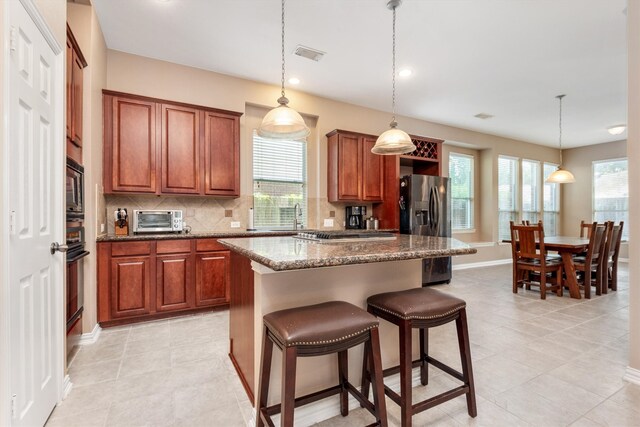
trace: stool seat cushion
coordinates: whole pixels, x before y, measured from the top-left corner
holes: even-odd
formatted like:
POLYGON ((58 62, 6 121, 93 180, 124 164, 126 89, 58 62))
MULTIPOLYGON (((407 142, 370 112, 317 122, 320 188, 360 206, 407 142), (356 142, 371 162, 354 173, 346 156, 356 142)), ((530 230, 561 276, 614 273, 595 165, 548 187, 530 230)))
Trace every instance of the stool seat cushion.
POLYGON ((378 326, 379 322, 377 318, 364 310, 349 303, 341 301, 332 301, 315 305, 299 307, 273 312, 264 316, 263 320, 265 324, 276 337, 280 343, 286 347, 297 346, 313 346, 336 343, 364 333, 378 326))
POLYGON ((416 288, 403 291, 392 292, 377 294, 369 297, 367 301, 369 305, 405 320, 418 319, 436 319, 445 317, 458 311, 466 306, 466 301, 434 289, 422 288, 416 288))

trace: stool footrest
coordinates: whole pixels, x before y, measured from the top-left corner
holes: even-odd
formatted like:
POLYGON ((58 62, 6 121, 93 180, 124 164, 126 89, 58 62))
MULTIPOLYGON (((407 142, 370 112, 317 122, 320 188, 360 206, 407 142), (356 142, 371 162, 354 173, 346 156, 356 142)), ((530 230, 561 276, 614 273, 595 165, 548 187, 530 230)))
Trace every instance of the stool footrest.
POLYGON ((428 409, 436 406, 447 401, 469 392, 469 386, 463 385, 430 398, 420 402, 412 405, 412 413, 418 413, 428 409))
MULTIPOLYGON (((338 394, 342 391, 342 387, 339 385, 337 385, 332 387, 315 392, 295 399, 294 402, 294 406, 295 408, 338 394)), ((281 413, 281 404, 275 404, 266 408, 267 415, 272 416, 281 413)))
MULTIPOLYGON (((400 372, 400 365, 397 365, 383 370, 383 377, 386 377, 400 372)), ((415 368, 421 366, 421 361, 422 360, 419 359, 412 361, 412 368, 415 368)))
POLYGON ((462 373, 448 366, 436 359, 431 357, 432 356, 427 356, 427 362, 431 364, 446 373, 461 381, 465 382, 465 379, 462 373))

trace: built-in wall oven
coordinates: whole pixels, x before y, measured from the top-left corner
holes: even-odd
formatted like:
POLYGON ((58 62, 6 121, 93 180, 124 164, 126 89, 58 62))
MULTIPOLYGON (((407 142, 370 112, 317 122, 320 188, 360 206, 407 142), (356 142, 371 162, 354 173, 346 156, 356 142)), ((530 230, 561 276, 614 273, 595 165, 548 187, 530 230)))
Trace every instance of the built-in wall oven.
POLYGON ((67 158, 66 181, 66 224, 67 266, 67 283, 66 292, 67 296, 66 317, 67 333, 71 330, 82 314, 83 310, 84 282, 84 267, 83 259, 90 253, 85 248, 85 240, 84 217, 85 213, 84 198, 84 167, 71 159, 67 158))

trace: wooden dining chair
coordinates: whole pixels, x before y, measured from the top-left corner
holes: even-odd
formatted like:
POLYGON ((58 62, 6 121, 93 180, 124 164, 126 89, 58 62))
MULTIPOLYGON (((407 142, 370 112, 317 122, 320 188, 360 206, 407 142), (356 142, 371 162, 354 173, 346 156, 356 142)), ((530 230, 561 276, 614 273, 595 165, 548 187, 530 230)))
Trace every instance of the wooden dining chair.
POLYGON ((592 223, 581 220, 580 229, 580 238, 590 238, 591 232, 592 223))
POLYGON ((607 293, 609 288, 616 292, 617 288, 617 280, 618 262, 624 222, 620 221, 619 225, 614 225, 611 222, 611 226, 608 231, 606 241, 604 255, 604 260, 602 282, 602 293, 607 293))
POLYGON ((602 291, 602 268, 604 261, 606 237, 607 230, 610 226, 608 222, 603 225, 593 222, 591 228, 588 247, 585 255, 577 256, 573 258, 575 269, 579 276, 578 281, 579 285, 584 288, 584 295, 587 299, 591 297, 591 286, 595 286, 596 290, 596 295, 601 295, 602 291))
POLYGON ((532 284, 540 287, 540 299, 546 299, 546 292, 555 291, 558 296, 562 296, 563 291, 562 280, 563 263, 560 259, 547 257, 544 241, 544 232, 542 222, 535 225, 515 225, 513 221, 510 222, 513 265, 513 293, 517 293, 518 286, 525 285, 529 288, 532 284), (547 285, 547 279, 553 279, 553 273, 555 273, 555 283, 547 285), (529 273, 537 273, 535 276, 529 273), (536 277, 537 281, 532 280, 536 277))

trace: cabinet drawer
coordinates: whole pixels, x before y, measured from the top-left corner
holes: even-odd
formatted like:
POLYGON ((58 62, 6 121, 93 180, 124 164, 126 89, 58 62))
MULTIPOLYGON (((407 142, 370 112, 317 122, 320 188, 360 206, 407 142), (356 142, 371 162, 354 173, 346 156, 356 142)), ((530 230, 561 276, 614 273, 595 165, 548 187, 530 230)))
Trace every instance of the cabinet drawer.
POLYGON ((122 242, 112 243, 112 250, 111 252, 112 256, 142 255, 147 255, 151 253, 151 246, 152 242, 146 241, 141 242, 122 242))
POLYGON ((217 239, 198 239, 196 242, 196 252, 211 251, 224 250, 228 250, 228 248, 218 243, 217 239))
POLYGON ((167 254, 176 253, 191 252, 191 240, 161 240, 157 242, 157 254, 167 254))

